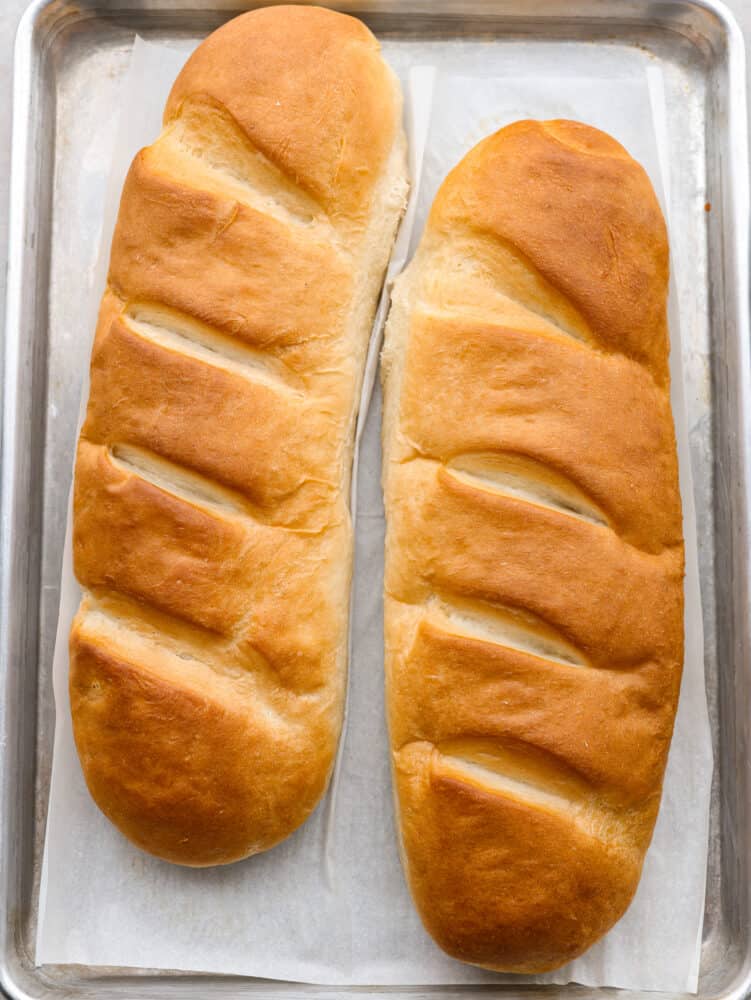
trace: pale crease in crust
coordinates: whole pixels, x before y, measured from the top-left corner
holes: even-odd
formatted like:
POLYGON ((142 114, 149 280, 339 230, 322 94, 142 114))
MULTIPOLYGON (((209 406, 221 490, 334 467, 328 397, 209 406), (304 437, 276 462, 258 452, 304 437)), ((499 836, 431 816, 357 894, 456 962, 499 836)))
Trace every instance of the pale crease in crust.
POLYGON ((161 347, 192 355, 206 363, 219 366, 252 380, 262 381, 282 391, 299 391, 300 380, 277 359, 269 357, 268 353, 252 348, 192 321, 187 317, 172 314, 166 310, 139 306, 129 308, 122 316, 123 321, 131 330, 161 347))
POLYGON ((120 469, 127 475, 133 475, 155 486, 162 491, 188 503, 192 503, 225 515, 240 515, 245 513, 245 507, 241 500, 214 482, 191 471, 179 468, 155 455, 127 445, 112 445, 109 450, 109 459, 114 466, 120 469))
POLYGON ((579 650, 530 619, 529 615, 511 612, 506 609, 484 607, 454 598, 450 601, 435 597, 430 599, 426 615, 423 611, 424 618, 434 622, 445 631, 462 635, 534 655, 551 662, 569 666, 583 666, 587 663, 579 650))
POLYGON ((655 821, 680 682, 682 658, 682 538, 675 441, 669 405, 666 235, 659 208, 646 175, 611 138, 578 124, 520 122, 481 142, 443 182, 414 260, 396 283, 384 344, 384 490, 387 522, 385 619, 387 700, 403 864, 421 918, 438 943, 456 958, 499 971, 540 972, 559 967, 583 952, 613 925, 633 897, 655 821))
POLYGON ((607 524, 607 518, 576 486, 540 463, 516 456, 475 453, 456 457, 446 463, 447 473, 479 487, 541 505, 595 524, 607 524))
POLYGON ((272 846, 303 822, 326 787, 336 748, 343 706, 352 535, 348 505, 354 426, 372 315, 406 192, 400 89, 369 31, 352 18, 316 8, 275 8, 238 17, 200 46, 176 82, 161 137, 136 158, 125 187, 94 349, 89 404, 78 450, 74 504, 74 563, 85 596, 71 631, 71 699, 75 738, 89 789, 102 810, 139 846, 170 861, 191 865, 227 863, 272 846), (307 91, 309 73, 336 75, 337 88, 320 87, 330 110, 320 142, 312 141, 311 108, 297 97, 307 91), (323 160, 337 148, 339 128, 342 142, 367 132, 356 187, 323 160), (278 122, 255 97, 277 87, 286 103, 287 153, 278 154, 278 122), (296 58, 281 78, 273 39, 282 32, 296 58), (318 52, 334 47, 337 65, 320 64, 318 52))

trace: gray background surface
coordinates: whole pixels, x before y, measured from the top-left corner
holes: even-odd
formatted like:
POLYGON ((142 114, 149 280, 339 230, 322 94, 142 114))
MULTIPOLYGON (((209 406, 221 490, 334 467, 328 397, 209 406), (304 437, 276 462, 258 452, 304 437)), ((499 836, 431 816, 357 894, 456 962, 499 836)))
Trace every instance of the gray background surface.
MULTIPOLYGON (((0 332, 4 327, 7 251, 8 181, 10 158, 13 47, 17 25, 30 0, 0 0, 0 332)), ((738 21, 746 41, 747 60, 749 40, 751 36, 751 0, 724 0, 738 21)), ((751 107, 751 73, 747 88, 751 107)))

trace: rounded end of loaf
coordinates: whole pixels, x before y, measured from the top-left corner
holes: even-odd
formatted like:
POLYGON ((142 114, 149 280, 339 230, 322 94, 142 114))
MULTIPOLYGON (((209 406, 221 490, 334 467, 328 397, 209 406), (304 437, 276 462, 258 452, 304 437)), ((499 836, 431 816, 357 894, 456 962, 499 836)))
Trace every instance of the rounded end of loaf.
POLYGON ((223 108, 234 120, 250 146, 321 205, 324 211, 337 219, 364 221, 401 122, 401 91, 394 73, 381 58, 379 42, 360 20, 328 9, 310 6, 282 5, 256 9, 233 19, 211 34, 194 52, 176 80, 165 108, 165 126, 180 115, 185 100, 203 98, 223 108))
POLYGON ((413 743, 397 753, 395 769, 406 875, 423 924, 439 946, 453 958, 498 972, 534 974, 555 970, 582 954, 608 931, 625 912, 636 890, 643 859, 627 839, 619 839, 607 822, 555 795, 537 795, 521 783, 503 788, 490 774, 444 755, 428 743, 413 743))
POLYGON ((542 314, 563 317, 567 332, 605 351, 620 353, 647 367, 660 386, 669 382, 666 303, 669 274, 669 254, 666 224, 647 173, 611 136, 579 122, 523 120, 512 124, 479 142, 447 176, 434 201, 426 233, 427 239, 449 235, 457 250, 475 258, 488 273, 505 272, 509 283, 504 292, 525 303, 532 296, 542 314))
POLYGON ((197 660, 154 646, 151 635, 140 636, 91 598, 86 598, 71 629, 69 689, 75 741, 87 786, 100 811, 137 847, 163 860, 195 868, 232 863, 275 846, 300 826, 313 810, 327 786, 336 748, 335 728, 325 712, 299 726, 257 699, 251 712, 243 678, 216 675, 197 660))

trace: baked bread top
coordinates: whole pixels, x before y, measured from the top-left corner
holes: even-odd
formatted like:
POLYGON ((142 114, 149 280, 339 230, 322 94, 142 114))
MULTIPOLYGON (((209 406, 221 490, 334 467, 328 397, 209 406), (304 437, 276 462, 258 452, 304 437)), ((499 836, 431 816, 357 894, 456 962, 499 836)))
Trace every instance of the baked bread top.
POLYGON ((352 541, 348 503, 354 421, 372 316, 406 190, 400 89, 369 30, 353 18, 318 8, 290 6, 256 10, 227 23, 198 47, 173 85, 159 139, 136 156, 125 183, 91 361, 90 397, 76 457, 73 540, 75 572, 86 593, 71 632, 71 703, 76 741, 89 789, 102 810, 139 846, 167 860, 193 865, 224 863, 269 848, 307 818, 326 786, 338 740, 344 695, 352 541))
POLYGON ((667 326, 668 246, 664 221, 647 175, 614 139, 581 123, 522 121, 480 142, 448 176, 435 200, 419 250, 395 289, 385 343, 384 485, 388 528, 386 558, 386 655, 389 717, 404 863, 412 893, 427 929, 447 952, 463 960, 502 971, 540 972, 562 965, 589 947, 622 915, 634 893, 655 822, 679 690, 683 653, 683 541, 675 439, 670 405, 667 326))

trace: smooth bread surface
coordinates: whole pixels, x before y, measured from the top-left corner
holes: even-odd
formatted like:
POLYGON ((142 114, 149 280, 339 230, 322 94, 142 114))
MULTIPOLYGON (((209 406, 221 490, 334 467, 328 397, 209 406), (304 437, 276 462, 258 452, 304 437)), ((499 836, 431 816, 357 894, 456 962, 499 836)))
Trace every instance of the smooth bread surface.
POLYGON ((403 862, 414 899, 427 929, 451 956, 492 969, 528 973, 554 969, 582 953, 617 921, 634 895, 656 818, 679 691, 683 654, 683 541, 675 439, 670 406, 667 327, 668 247, 665 225, 650 182, 642 168, 610 136, 578 123, 523 121, 502 130, 476 146, 447 178, 437 195, 419 250, 395 289, 384 349, 384 484, 387 519, 386 580, 386 662, 389 723, 403 862))
POLYGON ((100 808, 135 844, 167 860, 192 865, 226 863, 271 847, 306 819, 326 787, 339 735, 343 704, 352 538, 348 501, 354 422, 370 325, 406 190, 400 90, 371 33, 356 19, 318 8, 289 6, 257 10, 230 21, 198 47, 173 85, 159 139, 136 156, 125 182, 92 356, 90 398, 77 452, 74 504, 74 563, 85 594, 70 636, 70 692, 75 738, 88 787, 100 808))

